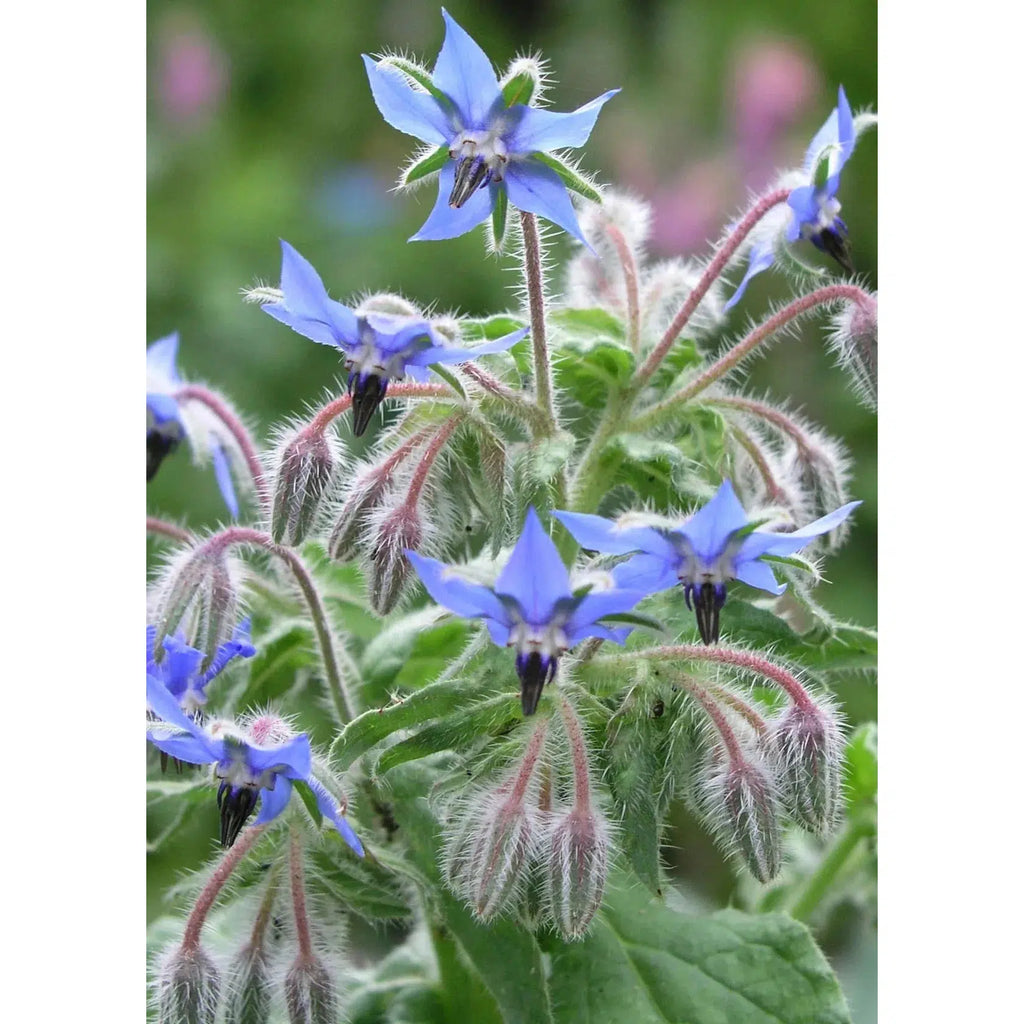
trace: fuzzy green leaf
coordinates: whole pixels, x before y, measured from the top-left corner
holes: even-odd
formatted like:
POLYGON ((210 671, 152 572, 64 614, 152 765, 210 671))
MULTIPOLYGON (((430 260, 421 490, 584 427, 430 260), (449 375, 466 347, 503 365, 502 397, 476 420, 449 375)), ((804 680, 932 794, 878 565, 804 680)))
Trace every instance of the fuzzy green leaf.
POLYGON ((507 226, 508 201, 506 189, 496 189, 494 206, 492 212, 491 224, 494 248, 496 252, 501 252, 505 238, 507 226))
POLYGON ((625 1021, 636 1024, 847 1024, 851 1019, 837 979, 806 928, 785 915, 751 915, 728 909, 704 918, 673 912, 622 876, 613 876, 603 909, 589 938, 576 944, 557 943, 552 949, 551 994, 558 1011, 558 1024, 589 1024, 625 1021))

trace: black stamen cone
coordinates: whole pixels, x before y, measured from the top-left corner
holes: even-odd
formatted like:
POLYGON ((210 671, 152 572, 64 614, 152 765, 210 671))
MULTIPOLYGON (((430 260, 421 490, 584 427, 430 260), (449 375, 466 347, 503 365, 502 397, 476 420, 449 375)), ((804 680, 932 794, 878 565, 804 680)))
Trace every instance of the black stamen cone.
POLYGON ((221 817, 220 839, 222 847, 227 848, 233 845, 246 821, 254 811, 258 797, 258 791, 250 786, 233 786, 224 781, 219 788, 217 799, 221 817))
MULTIPOLYGON (((720 632, 720 611, 725 601, 726 592, 723 584, 704 583, 692 586, 693 606, 696 613, 698 627, 703 644, 709 645, 718 643, 720 632)), ((690 587, 687 587, 688 605, 690 587)))
POLYGON ((349 390, 352 396, 353 426, 353 433, 357 438, 364 433, 374 413, 386 395, 387 387, 387 378, 374 374, 363 375, 355 373, 349 377, 349 390))
POLYGON ((153 479, 165 457, 171 453, 180 443, 180 439, 166 435, 157 430, 148 430, 147 435, 147 482, 153 479))
POLYGON ((488 167, 481 157, 471 158, 466 157, 460 160, 457 166, 455 180, 449 199, 449 206, 453 208, 461 208, 472 194, 489 180, 490 174, 488 167))
POLYGON ((524 716, 528 717, 534 714, 538 705, 544 686, 553 679, 557 668, 557 659, 544 657, 535 651, 525 655, 517 655, 516 666, 521 683, 521 703, 524 716))
POLYGON ((851 275, 855 274, 855 269, 852 263, 850 252, 850 248, 846 239, 841 233, 832 229, 827 229, 821 232, 821 245, 824 251, 839 263, 843 270, 851 275))

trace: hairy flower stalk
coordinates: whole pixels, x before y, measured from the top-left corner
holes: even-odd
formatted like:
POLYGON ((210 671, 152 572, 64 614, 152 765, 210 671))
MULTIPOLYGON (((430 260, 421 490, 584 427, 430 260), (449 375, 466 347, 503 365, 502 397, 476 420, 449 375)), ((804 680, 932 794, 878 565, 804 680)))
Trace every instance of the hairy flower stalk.
POLYGON ((213 413, 231 435, 241 452, 258 497, 259 505, 262 511, 269 510, 270 498, 262 466, 253 441, 240 419, 220 396, 199 385, 187 384, 176 392, 173 397, 181 404, 194 401, 203 405, 213 413))
POLYGON ((534 729, 512 781, 486 796, 483 808, 470 809, 474 819, 468 821, 467 841, 460 849, 451 851, 449 874, 479 919, 490 920, 512 903, 518 894, 537 840, 536 810, 525 798, 530 787, 543 749, 548 727, 547 719, 542 719, 534 729))
POLYGON ((759 199, 729 234, 709 264, 695 287, 657 345, 636 373, 633 383, 634 395, 649 381, 697 309, 702 300, 756 224, 772 209, 789 198, 790 189, 777 189, 759 199))
POLYGON ((766 499, 769 503, 782 505, 795 511, 795 503, 789 494, 779 482, 766 454, 757 438, 732 422, 727 430, 742 450, 747 454, 764 485, 766 499))
POLYGON ((328 556, 337 561, 345 561, 356 553, 359 540, 372 512, 382 501, 390 489, 396 469, 421 446, 432 431, 433 427, 424 427, 405 438, 380 464, 368 466, 357 473, 351 485, 349 493, 338 514, 328 541, 328 556))
POLYGON ((699 783, 697 801, 713 833, 728 851, 741 857, 757 880, 765 884, 779 873, 782 859, 782 839, 776 786, 767 766, 755 750, 745 750, 722 709, 707 690, 690 677, 680 674, 679 681, 701 706, 713 724, 721 740, 721 746, 712 752, 712 765, 699 783))
POLYGON ((302 846, 297 835, 293 834, 290 849, 290 878, 293 910, 299 951, 285 978, 285 995, 290 1024, 335 1024, 338 1018, 335 1003, 334 984, 326 967, 313 948, 306 901, 302 846))
POLYGON ((388 614, 397 604, 413 571, 406 552, 418 550, 422 543, 424 533, 422 515, 419 505, 424 486, 438 456, 464 418, 456 412, 434 434, 421 456, 404 499, 380 524, 370 556, 370 573, 369 588, 371 604, 380 615, 388 614))
POLYGON ((276 861, 273 867, 257 912, 249 940, 232 959, 225 985, 225 1024, 267 1024, 270 1018, 272 991, 269 956, 266 946, 266 935, 273 913, 273 909, 278 890, 278 878, 282 862, 276 861))
MULTIPOLYGON (((216 560, 234 545, 251 545, 267 551, 284 561, 290 570, 305 600, 316 635, 329 691, 341 722, 352 719, 356 705, 345 675, 341 672, 332 632, 325 608, 311 576, 303 561, 297 553, 274 542, 271 537, 256 530, 242 527, 231 527, 212 536, 195 549, 194 559, 216 560)), ((158 619, 158 643, 177 623, 169 625, 166 613, 158 619)), ((176 581, 170 591, 175 592, 176 581)))
POLYGON ((608 872, 609 832, 604 816, 591 804, 588 753, 581 723, 575 710, 563 696, 559 703, 572 754, 574 779, 574 801, 572 809, 559 815, 552 823, 548 838, 548 855, 545 865, 545 884, 552 916, 563 936, 570 940, 582 938, 601 903, 608 872))
POLYGON ((548 419, 550 433, 557 429, 557 419, 551 383, 551 363, 547 343, 544 298, 543 259, 540 236, 535 217, 532 213, 520 211, 524 252, 524 270, 530 314, 535 391, 538 405, 548 419))
POLYGON ((170 522, 154 517, 146 516, 146 529, 148 533, 160 535, 185 544, 190 544, 194 541, 194 537, 189 531, 170 522))
POLYGON ((820 288, 791 302, 757 327, 711 366, 678 392, 646 409, 631 421, 630 428, 637 431, 645 430, 676 410, 679 406, 692 399, 736 367, 738 363, 760 345, 799 317, 819 307, 845 300, 861 303, 871 303, 875 300, 861 288, 847 284, 835 284, 820 288))

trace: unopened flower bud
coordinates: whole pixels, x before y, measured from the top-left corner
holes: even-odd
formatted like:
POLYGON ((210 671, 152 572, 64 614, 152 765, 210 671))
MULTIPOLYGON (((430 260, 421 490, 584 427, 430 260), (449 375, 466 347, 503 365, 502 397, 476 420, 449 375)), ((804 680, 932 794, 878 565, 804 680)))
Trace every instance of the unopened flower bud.
POLYGON ((608 870, 609 837, 607 825, 601 815, 575 808, 554 825, 550 835, 548 860, 546 864, 547 884, 553 918, 563 937, 569 940, 582 938, 601 903, 608 870))
POLYGON ((346 561, 357 553, 360 537, 370 515, 386 495, 390 481, 387 475, 379 472, 377 467, 368 467, 358 474, 336 520, 328 542, 328 555, 336 561, 346 561))
POLYGON ((330 975, 321 960, 312 954, 304 955, 300 954, 285 977, 285 997, 290 1024, 337 1024, 338 1014, 335 1002, 334 985, 330 975))
POLYGON ((158 659, 162 658, 162 642, 166 636, 172 634, 186 621, 185 631, 192 639, 192 645, 206 654, 204 668, 208 667, 219 645, 230 638, 239 618, 237 572, 234 564, 223 550, 211 550, 205 545, 186 552, 169 565, 160 589, 153 618, 157 629, 155 644, 158 659))
POLYGON ((742 859, 756 878, 763 883, 770 881, 780 871, 782 859, 782 843, 776 787, 764 763, 752 755, 748 758, 727 761, 703 781, 702 804, 710 824, 727 849, 742 859))
POLYGON ((225 1008, 224 1019, 225 1024, 266 1024, 270 1020, 271 998, 271 986, 264 954, 250 944, 244 947, 232 961, 226 982, 225 1008))
POLYGON ((356 309, 357 315, 364 315, 370 313, 380 313, 391 316, 402 317, 422 317, 422 312, 418 307, 402 296, 394 293, 378 293, 369 296, 359 303, 356 309))
POLYGON ((307 536, 314 522, 323 496, 332 478, 335 462, 328 439, 320 432, 303 430, 287 444, 281 455, 276 476, 271 529, 274 541, 295 546, 307 536))
POLYGON ((863 300, 848 302, 833 320, 830 343, 842 366, 848 370, 854 379, 857 396, 865 406, 873 410, 877 408, 877 380, 878 334, 877 297, 865 296, 863 300))
POLYGON ((404 503, 388 513, 381 522, 376 534, 375 543, 370 555, 369 586, 370 602, 377 614, 386 615, 397 605, 413 572, 405 553, 406 548, 417 552, 423 540, 423 523, 417 507, 404 503))
POLYGON ((189 949, 180 947, 165 960, 158 971, 158 1024, 214 1024, 217 1009, 220 986, 219 974, 212 960, 199 946, 189 949))
POLYGON ((836 717, 830 708, 817 706, 803 707, 792 705, 772 725, 767 744, 769 752, 777 761, 781 794, 786 810, 795 821, 818 834, 827 834, 835 825, 841 806, 842 734, 836 717))
POLYGON ((450 845, 447 859, 448 869, 455 886, 481 920, 491 919, 512 903, 521 890, 529 860, 536 843, 536 816, 534 811, 502 791, 485 795, 484 805, 467 809, 467 831, 457 838, 455 850, 450 845))

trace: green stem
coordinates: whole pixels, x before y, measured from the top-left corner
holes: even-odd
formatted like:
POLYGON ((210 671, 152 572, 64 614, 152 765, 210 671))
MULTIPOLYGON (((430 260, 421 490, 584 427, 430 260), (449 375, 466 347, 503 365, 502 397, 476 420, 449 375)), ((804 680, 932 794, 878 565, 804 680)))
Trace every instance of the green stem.
POLYGON ((557 426, 552 390, 550 357, 547 345, 544 297, 543 263, 540 237, 534 214, 520 210, 524 252, 524 271, 528 297, 531 327, 530 335, 533 353, 535 390, 538 405, 545 414, 549 424, 547 434, 553 433, 557 426))
POLYGON ((873 833, 874 825, 866 816, 861 815, 848 821, 843 831, 837 838, 832 847, 815 872, 807 881, 805 885, 790 907, 790 915, 798 920, 806 921, 827 893, 833 882, 862 840, 873 833))
POLYGON ((353 717, 355 702, 340 671, 332 633, 324 605, 311 575, 299 555, 290 549, 276 543, 271 537, 256 530, 242 527, 231 527, 213 536, 197 549, 197 553, 206 550, 217 551, 235 544, 246 544, 260 547, 284 561, 288 566, 305 600, 317 638, 328 686, 341 723, 346 723, 353 717))
POLYGON ((608 442, 617 432, 630 406, 630 398, 622 392, 615 392, 610 397, 604 413, 583 455, 572 484, 569 508, 574 512, 595 512, 602 496, 607 492, 612 474, 601 462, 608 442))

